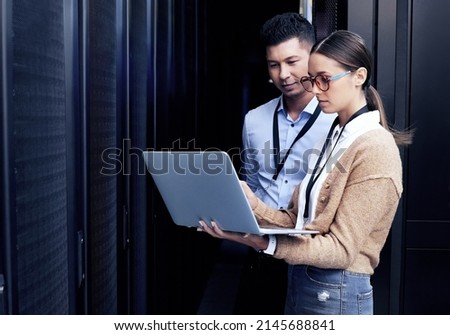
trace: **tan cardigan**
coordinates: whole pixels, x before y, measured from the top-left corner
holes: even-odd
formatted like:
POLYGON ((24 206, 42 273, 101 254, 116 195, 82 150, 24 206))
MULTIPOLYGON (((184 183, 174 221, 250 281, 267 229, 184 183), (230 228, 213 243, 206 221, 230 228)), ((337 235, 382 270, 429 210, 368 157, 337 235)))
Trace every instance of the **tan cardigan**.
MULTIPOLYGON (((370 130, 356 139, 339 159, 340 168, 334 168, 328 175, 321 188, 314 221, 304 228, 322 232, 314 236, 277 236, 277 246, 274 256, 291 264, 300 264, 311 265, 322 268, 337 268, 359 273, 372 274, 379 263, 379 257, 389 232, 402 192, 402 166, 398 148, 391 134, 384 129, 370 130)), ((289 208, 285 210, 278 210, 269 207, 259 200, 254 212, 261 226, 295 227, 298 210, 299 185, 293 195, 289 208)))

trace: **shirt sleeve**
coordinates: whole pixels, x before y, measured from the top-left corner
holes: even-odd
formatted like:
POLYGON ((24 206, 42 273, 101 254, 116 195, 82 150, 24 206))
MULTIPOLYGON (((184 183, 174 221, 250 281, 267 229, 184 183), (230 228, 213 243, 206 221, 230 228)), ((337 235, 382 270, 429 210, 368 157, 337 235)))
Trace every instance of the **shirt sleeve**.
POLYGON ((253 148, 250 140, 248 135, 247 128, 246 118, 245 117, 242 132, 242 138, 243 148, 242 157, 243 167, 242 165, 243 171, 243 178, 254 193, 257 189, 258 185, 258 164, 256 160, 251 157, 257 153, 254 151, 258 149, 253 148))

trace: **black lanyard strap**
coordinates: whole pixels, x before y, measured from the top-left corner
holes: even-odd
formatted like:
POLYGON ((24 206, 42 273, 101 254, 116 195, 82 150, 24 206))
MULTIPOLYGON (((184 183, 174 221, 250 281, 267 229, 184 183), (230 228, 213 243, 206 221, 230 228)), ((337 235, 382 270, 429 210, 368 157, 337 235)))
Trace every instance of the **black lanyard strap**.
POLYGON ((273 137, 274 151, 275 149, 274 156, 274 160, 276 168, 276 172, 272 177, 273 180, 276 180, 284 165, 290 153, 293 146, 311 127, 319 115, 320 113, 320 108, 318 104, 313 114, 297 135, 291 144, 289 148, 280 163, 280 143, 279 139, 278 118, 278 109, 281 102, 281 97, 274 111, 273 126, 273 137))
POLYGON ((320 163, 326 150, 332 139, 332 135, 334 130, 336 126, 339 122, 339 118, 337 116, 336 118, 331 126, 326 138, 325 142, 322 148, 310 178, 306 188, 305 199, 305 204, 303 216, 306 220, 309 216, 309 206, 311 193, 313 186, 319 177, 321 173, 326 165, 334 150, 347 124, 357 117, 369 111, 367 106, 364 106, 351 116, 347 122, 343 126, 336 141, 325 162, 319 170, 320 163))

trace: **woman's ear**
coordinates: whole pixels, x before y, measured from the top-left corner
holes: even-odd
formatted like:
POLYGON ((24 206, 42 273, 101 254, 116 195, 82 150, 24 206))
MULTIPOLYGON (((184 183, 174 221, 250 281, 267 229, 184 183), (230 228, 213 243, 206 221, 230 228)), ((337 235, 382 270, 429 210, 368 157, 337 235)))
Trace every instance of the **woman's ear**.
POLYGON ((355 72, 356 84, 357 86, 361 86, 363 85, 367 78, 367 69, 364 67, 359 67, 355 72))

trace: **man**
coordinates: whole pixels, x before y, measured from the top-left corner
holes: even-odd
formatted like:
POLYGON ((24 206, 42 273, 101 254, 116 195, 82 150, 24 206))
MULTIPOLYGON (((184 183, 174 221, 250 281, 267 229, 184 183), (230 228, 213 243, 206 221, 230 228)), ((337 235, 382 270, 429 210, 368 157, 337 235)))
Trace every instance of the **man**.
MULTIPOLYGON (((243 170, 247 184, 258 197, 269 206, 282 209, 287 207, 295 188, 303 179, 307 171, 308 154, 316 154, 311 149, 320 141, 324 141, 331 124, 336 116, 323 113, 318 109, 318 102, 312 93, 305 91, 299 79, 308 75, 308 63, 310 50, 315 42, 314 26, 298 13, 284 13, 275 16, 266 21, 261 28, 260 37, 266 48, 266 58, 270 80, 281 93, 280 97, 274 99, 248 112, 245 117, 243 128, 243 170)), ((286 280, 286 264, 282 261, 260 255, 250 250, 250 276, 247 287, 243 289, 250 304, 249 308, 251 313, 258 312, 257 307, 261 306, 261 312, 268 314, 283 314, 286 280)))

